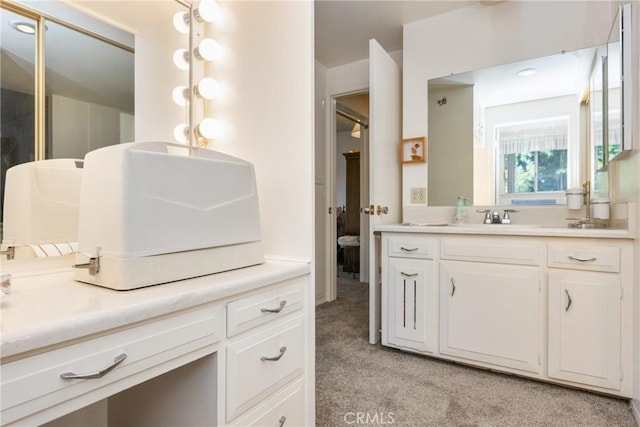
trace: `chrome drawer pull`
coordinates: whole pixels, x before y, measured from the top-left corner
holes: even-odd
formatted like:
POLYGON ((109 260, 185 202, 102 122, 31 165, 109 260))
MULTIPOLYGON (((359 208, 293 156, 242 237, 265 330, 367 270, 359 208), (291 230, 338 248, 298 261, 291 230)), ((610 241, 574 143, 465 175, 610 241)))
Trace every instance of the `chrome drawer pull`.
POLYGON ((286 416, 282 416, 279 420, 279 427, 283 427, 286 421, 286 416))
POLYGON ((63 373, 59 376, 63 379, 96 379, 101 378, 112 370, 123 361, 126 359, 127 355, 124 353, 115 357, 114 361, 111 365, 100 371, 92 373, 86 374, 76 374, 72 372, 63 373))
POLYGON ((402 251, 409 252, 414 252, 418 250, 418 248, 408 248, 402 247, 400 248, 402 251))
POLYGON ((279 308, 273 309, 261 308, 261 312, 266 313, 277 313, 281 312, 287 303, 287 301, 286 300, 282 300, 279 305, 279 308))
POLYGON ((571 260, 581 262, 592 262, 597 260, 597 258, 596 257, 586 258, 580 258, 574 257, 569 255, 568 258, 571 260))
POLYGON ((572 304, 572 300, 569 293, 567 289, 565 289, 565 291, 567 298, 567 304, 565 308, 565 312, 567 312, 571 306, 572 304))
POLYGON ((401 275, 405 277, 414 277, 418 276, 418 273, 408 274, 410 273, 401 272, 401 275))
POLYGON ((281 358, 285 353, 287 349, 287 347, 286 346, 282 346, 279 351, 280 352, 278 356, 272 357, 262 356, 260 359, 263 361, 277 361, 281 359, 281 358))

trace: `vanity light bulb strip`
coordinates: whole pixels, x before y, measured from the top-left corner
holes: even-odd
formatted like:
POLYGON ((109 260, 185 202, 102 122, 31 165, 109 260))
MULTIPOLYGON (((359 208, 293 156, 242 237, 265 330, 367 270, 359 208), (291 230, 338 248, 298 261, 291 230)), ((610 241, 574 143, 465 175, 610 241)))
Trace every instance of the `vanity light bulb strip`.
POLYGON ((194 50, 194 56, 200 60, 210 61, 214 61, 220 58, 222 50, 218 42, 214 40, 209 38, 204 38, 194 50))
POLYGON ((215 0, 201 0, 199 4, 197 9, 194 10, 194 15, 195 19, 199 22, 207 22, 212 23, 218 20, 220 13, 220 8, 215 0))
POLYGON ((187 49, 179 49, 174 52, 173 57, 173 62, 176 67, 181 70, 189 70, 189 54, 187 49))
POLYGON ((188 88, 185 86, 178 86, 173 89, 172 94, 172 98, 175 103, 179 106, 186 106, 188 98, 188 88))
POLYGON ((173 135, 176 141, 180 142, 178 143, 186 144, 188 139, 189 129, 186 124, 180 124, 175 127, 173 131, 173 135))
POLYGON ((173 17, 173 25, 176 30, 180 33, 184 34, 188 34, 189 30, 190 18, 188 13, 184 12, 177 12, 173 17))
POLYGON ((221 91, 221 85, 214 79, 210 77, 204 77, 194 88, 194 93, 198 96, 205 99, 210 100, 216 99, 219 95, 221 91))

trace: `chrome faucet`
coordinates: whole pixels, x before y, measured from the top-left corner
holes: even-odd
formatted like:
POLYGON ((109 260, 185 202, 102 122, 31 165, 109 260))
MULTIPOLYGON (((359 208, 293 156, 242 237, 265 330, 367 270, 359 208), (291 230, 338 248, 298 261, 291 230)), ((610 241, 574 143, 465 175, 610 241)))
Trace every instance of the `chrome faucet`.
POLYGON ((509 214, 510 213, 514 213, 518 212, 518 210, 512 209, 505 209, 503 212, 503 216, 501 222, 503 224, 511 224, 511 220, 509 214))
POLYGON ((476 212, 485 214, 483 221, 483 224, 511 224, 511 220, 509 214, 510 213, 514 213, 519 211, 512 209, 504 209, 502 219, 498 211, 492 211, 488 209, 477 209, 476 212))
POLYGON ((477 209, 476 212, 480 213, 484 213, 485 215, 483 222, 485 224, 491 224, 493 221, 492 213, 491 210, 486 209, 482 210, 481 209, 477 209))

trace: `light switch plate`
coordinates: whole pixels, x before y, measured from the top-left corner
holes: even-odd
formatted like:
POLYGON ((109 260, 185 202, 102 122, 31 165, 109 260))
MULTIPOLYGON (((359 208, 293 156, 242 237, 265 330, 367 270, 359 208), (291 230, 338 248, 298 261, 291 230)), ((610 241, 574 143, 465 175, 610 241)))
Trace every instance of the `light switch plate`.
POLYGON ((414 188, 410 188, 410 202, 416 204, 426 204, 426 188, 424 187, 418 187, 414 188))

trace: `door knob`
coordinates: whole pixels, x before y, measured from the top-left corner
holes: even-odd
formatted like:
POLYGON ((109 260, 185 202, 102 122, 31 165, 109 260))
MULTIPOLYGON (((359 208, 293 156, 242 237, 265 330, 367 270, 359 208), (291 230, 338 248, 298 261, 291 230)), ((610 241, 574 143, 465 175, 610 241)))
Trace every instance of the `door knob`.
POLYGON ((389 210, 390 209, 386 206, 382 207, 378 205, 376 211, 377 215, 386 214, 388 214, 389 210))
POLYGON ((375 207, 374 205, 370 205, 370 206, 360 208, 360 212, 361 214, 374 215, 375 213, 375 207))

